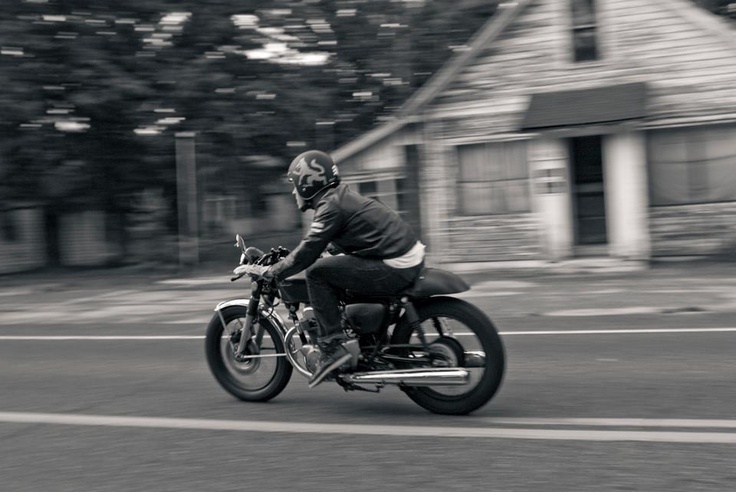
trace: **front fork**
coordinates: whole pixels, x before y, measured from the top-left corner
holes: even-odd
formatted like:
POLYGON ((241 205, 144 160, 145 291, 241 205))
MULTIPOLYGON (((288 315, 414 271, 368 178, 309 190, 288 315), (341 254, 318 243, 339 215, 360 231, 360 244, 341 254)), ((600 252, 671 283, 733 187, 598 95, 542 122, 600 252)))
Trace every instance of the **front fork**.
MULTIPOLYGON (((261 289, 257 282, 254 281, 250 298, 249 298, 246 310, 246 317, 242 328, 242 332, 236 350, 236 356, 244 356, 253 335, 253 329, 257 328, 255 343, 250 345, 254 353, 249 355, 257 355, 263 336, 263 330, 258 322, 258 314, 261 289)), ((221 303, 216 309, 224 330, 227 330, 227 324, 222 313, 221 303)))

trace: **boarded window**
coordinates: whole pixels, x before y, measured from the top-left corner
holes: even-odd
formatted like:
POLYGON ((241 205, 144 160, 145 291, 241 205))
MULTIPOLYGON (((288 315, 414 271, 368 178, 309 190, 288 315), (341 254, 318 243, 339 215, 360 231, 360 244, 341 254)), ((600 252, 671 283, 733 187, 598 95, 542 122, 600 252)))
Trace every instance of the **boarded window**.
POLYGON ((530 211, 529 182, 526 141, 465 145, 457 147, 459 166, 458 191, 458 202, 460 213, 467 215, 480 215, 525 212, 530 211))
POLYGON ((577 62, 595 60, 599 58, 597 35, 597 25, 595 7, 595 0, 571 0, 574 59, 577 62))
POLYGON ((648 153, 651 201, 653 205, 668 205, 732 201, 736 200, 736 126, 675 129, 650 131, 648 141, 648 153))

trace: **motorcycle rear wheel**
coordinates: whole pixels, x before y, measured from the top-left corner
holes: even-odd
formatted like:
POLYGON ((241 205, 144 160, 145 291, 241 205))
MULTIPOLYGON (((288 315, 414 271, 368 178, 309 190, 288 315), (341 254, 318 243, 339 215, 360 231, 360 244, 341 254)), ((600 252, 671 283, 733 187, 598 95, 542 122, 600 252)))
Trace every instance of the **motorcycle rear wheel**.
POLYGON ((422 349, 418 333, 403 317, 397 325, 391 340, 391 344, 411 344, 414 348, 404 351, 404 355, 426 360, 428 356, 437 359, 451 367, 465 367, 471 374, 469 384, 458 386, 432 387, 405 387, 401 388, 414 402, 433 413, 451 415, 462 415, 470 413, 484 405, 494 397, 501 385, 505 369, 505 351, 500 337, 491 320, 475 306, 463 300, 447 297, 437 297, 414 305, 430 348, 429 353, 422 349))
POLYGON ((230 394, 243 401, 267 401, 278 395, 288 385, 293 369, 285 356, 277 354, 285 354, 283 340, 277 327, 267 318, 261 318, 260 325, 264 330, 263 338, 260 347, 256 347, 254 337, 250 342, 243 359, 238 360, 235 349, 246 317, 246 308, 241 306, 231 306, 221 310, 226 326, 223 325, 219 315, 214 315, 207 328, 205 340, 206 359, 211 372, 219 384, 230 394))

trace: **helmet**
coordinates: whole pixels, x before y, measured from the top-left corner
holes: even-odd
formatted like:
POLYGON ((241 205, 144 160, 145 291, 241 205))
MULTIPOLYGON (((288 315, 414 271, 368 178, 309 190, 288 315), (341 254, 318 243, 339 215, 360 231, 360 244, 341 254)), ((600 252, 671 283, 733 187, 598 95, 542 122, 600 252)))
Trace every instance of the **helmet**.
POLYGON ((319 192, 326 188, 339 183, 338 169, 333 160, 329 155, 323 152, 315 150, 310 150, 299 155, 292 161, 287 174, 290 181, 294 183, 295 189, 299 196, 306 200, 310 200, 316 196, 319 192))

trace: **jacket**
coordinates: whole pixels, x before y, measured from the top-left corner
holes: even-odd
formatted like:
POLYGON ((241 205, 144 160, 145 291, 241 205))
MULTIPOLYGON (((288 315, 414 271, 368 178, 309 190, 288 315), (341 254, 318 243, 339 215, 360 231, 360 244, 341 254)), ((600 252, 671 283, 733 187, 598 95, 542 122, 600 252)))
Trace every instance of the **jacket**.
POLYGON ((354 192, 345 184, 340 184, 335 187, 327 190, 315 206, 315 214, 309 230, 300 243, 287 257, 269 269, 269 274, 278 278, 286 278, 302 271, 315 262, 330 244, 343 253, 365 258, 382 259, 396 258, 405 254, 414 247, 419 239, 410 225, 401 219, 397 213, 379 201, 366 197, 354 192))

